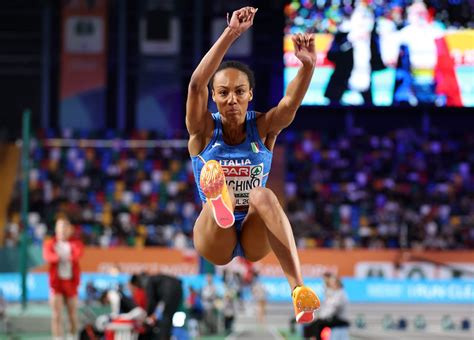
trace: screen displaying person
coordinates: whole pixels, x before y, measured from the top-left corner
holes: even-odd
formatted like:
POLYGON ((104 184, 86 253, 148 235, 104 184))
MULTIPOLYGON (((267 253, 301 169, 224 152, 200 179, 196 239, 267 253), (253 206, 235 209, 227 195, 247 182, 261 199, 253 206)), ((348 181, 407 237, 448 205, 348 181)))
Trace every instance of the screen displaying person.
POLYGON ((345 95, 345 103, 357 105, 362 104, 372 105, 372 72, 384 69, 385 67, 381 56, 379 44, 379 38, 375 28, 375 20, 373 12, 369 7, 360 2, 355 8, 349 20, 345 20, 341 23, 327 54, 327 58, 334 63, 334 71, 331 76, 324 95, 329 99, 332 104, 338 104, 342 103, 343 95, 345 95))
POLYGON ((443 25, 432 19, 427 7, 423 1, 416 0, 407 9, 407 24, 394 36, 393 43, 399 45, 399 54, 396 73, 396 82, 394 92, 394 104, 408 104, 413 106, 421 104, 433 104, 437 106, 462 106, 462 102, 459 84, 455 71, 455 64, 450 54, 443 25))

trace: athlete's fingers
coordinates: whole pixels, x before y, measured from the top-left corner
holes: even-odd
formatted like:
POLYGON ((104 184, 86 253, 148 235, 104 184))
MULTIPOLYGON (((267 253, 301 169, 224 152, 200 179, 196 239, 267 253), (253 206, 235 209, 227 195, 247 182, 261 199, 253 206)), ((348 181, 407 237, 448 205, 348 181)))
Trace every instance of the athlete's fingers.
POLYGON ((295 35, 293 35, 292 38, 293 44, 295 48, 296 50, 298 45, 297 39, 297 36, 295 35))
POLYGON ((251 7, 247 7, 245 8, 247 16, 247 18, 250 14, 251 12, 251 7))
POLYGON ((298 34, 296 34, 292 36, 292 39, 294 44, 295 52, 297 52, 301 51, 301 45, 299 41, 299 38, 298 34))
POLYGON ((255 12, 252 12, 250 16, 250 20, 249 20, 252 25, 253 23, 253 21, 255 16, 255 12))
POLYGON ((251 14, 250 7, 246 7, 245 12, 245 20, 246 22, 250 20, 251 19, 250 16, 251 14))
POLYGON ((312 33, 309 39, 309 46, 310 48, 314 48, 314 36, 312 33))
POLYGON ((297 41, 300 48, 301 47, 303 40, 302 34, 300 33, 298 33, 297 37, 297 41))
POLYGON ((253 23, 253 21, 255 17, 255 15, 258 9, 252 8, 251 10, 250 17, 250 21, 252 25, 253 23))

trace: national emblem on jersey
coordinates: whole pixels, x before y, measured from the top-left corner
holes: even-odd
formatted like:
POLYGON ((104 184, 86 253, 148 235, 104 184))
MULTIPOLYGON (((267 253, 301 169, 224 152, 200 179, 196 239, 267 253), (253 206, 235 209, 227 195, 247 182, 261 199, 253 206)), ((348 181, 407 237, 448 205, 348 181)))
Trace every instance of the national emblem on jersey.
POLYGON ((253 142, 251 144, 252 151, 255 153, 258 153, 260 150, 257 143, 253 142))

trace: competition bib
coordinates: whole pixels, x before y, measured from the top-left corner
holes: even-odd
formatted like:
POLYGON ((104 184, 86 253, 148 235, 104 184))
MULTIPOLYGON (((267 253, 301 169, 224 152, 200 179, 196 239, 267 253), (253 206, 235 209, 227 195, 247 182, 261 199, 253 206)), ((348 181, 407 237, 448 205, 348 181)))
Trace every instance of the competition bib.
POLYGON ((249 193, 253 188, 261 186, 263 179, 263 163, 252 165, 249 159, 241 161, 227 160, 221 160, 220 163, 226 178, 227 185, 233 189, 236 202, 236 207, 249 205, 249 193))
POLYGON ((71 261, 60 261, 58 265, 58 275, 60 279, 64 280, 68 280, 72 279, 73 274, 72 271, 72 265, 71 261))
POLYGON ((58 269, 58 275, 60 279, 64 280, 68 280, 72 278, 72 263, 70 260, 71 250, 71 246, 69 242, 58 241, 55 246, 56 252, 59 258, 58 269))

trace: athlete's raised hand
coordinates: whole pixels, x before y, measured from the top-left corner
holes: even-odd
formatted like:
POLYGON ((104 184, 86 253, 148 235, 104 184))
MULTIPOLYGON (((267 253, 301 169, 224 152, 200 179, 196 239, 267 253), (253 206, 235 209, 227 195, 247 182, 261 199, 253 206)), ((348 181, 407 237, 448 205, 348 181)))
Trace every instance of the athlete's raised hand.
POLYGON ((229 14, 227 14, 228 27, 230 28, 239 34, 243 33, 251 27, 253 23, 253 20, 258 9, 259 8, 248 7, 244 7, 240 9, 233 12, 231 17, 229 21, 229 14))
POLYGON ((309 65, 314 66, 316 59, 314 39, 313 35, 309 33, 305 33, 303 34, 299 33, 292 36, 293 45, 294 45, 295 56, 305 65, 309 65))

